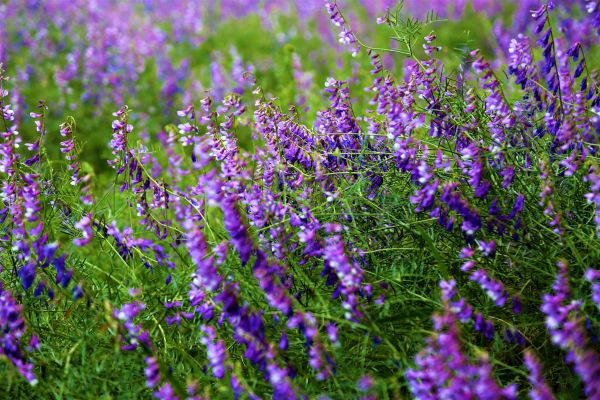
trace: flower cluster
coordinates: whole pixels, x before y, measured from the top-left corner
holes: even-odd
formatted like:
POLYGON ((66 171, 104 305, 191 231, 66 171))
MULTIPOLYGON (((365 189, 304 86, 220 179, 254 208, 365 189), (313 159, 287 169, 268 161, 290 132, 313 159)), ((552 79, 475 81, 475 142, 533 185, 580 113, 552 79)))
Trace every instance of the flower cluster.
MULTIPOLYGON (((517 399, 515 384, 502 388, 496 383, 491 375, 492 369, 488 356, 484 353, 471 363, 468 355, 464 352, 456 316, 450 310, 450 305, 446 302, 444 313, 433 317, 435 334, 427 340, 427 347, 418 354, 415 361, 416 369, 410 369, 405 373, 412 393, 416 399, 461 398, 517 399)), ((441 282, 442 288, 452 283, 441 282)))
POLYGON ((600 394, 600 359, 595 351, 589 347, 587 335, 580 316, 581 302, 571 298, 567 263, 562 259, 558 264, 559 270, 553 288, 553 293, 545 295, 540 309, 546 316, 546 326, 549 331, 553 343, 567 352, 566 361, 573 364, 575 373, 581 378, 586 396, 593 399, 600 394))
MULTIPOLYGON (((83 22, 86 10, 100 19, 84 29, 94 44, 81 51, 79 42, 64 42, 70 65, 54 72, 66 98, 79 73, 84 79, 82 95, 120 104, 135 89, 127 84, 143 75, 146 55, 156 64, 165 119, 183 97, 176 122, 157 129, 152 119, 157 109, 122 106, 113 115, 108 164, 98 168, 99 180, 87 165, 71 118, 53 133, 44 101, 32 112, 34 141, 21 146, 20 124, 0 73, 0 249, 0 352, 33 384, 33 366, 23 348, 24 306, 53 308, 67 304, 93 314, 105 304, 107 324, 99 325, 98 335, 113 334, 122 350, 141 356, 145 385, 157 399, 194 399, 223 396, 286 399, 312 398, 325 393, 366 399, 409 396, 421 399, 471 398, 516 399, 518 390, 538 399, 551 399, 563 379, 581 387, 587 399, 599 397, 600 368, 595 335, 600 294, 597 241, 600 232, 599 107, 598 78, 587 50, 593 38, 585 33, 574 43, 572 29, 563 20, 555 30, 552 15, 573 9, 564 1, 533 7, 530 26, 506 43, 507 62, 490 60, 479 50, 467 49, 449 65, 441 38, 432 33, 421 37, 420 24, 389 12, 383 18, 397 39, 393 52, 408 54, 399 69, 385 68, 394 62, 368 47, 367 56, 358 52, 359 40, 337 2, 325 2, 329 19, 340 32, 338 41, 351 47, 356 68, 345 75, 327 70, 320 104, 306 62, 289 49, 289 65, 277 72, 293 79, 282 99, 257 85, 271 77, 245 61, 236 48, 209 56, 212 85, 206 96, 196 105, 197 92, 180 93, 188 80, 198 92, 203 86, 193 76, 191 58, 174 63, 162 25, 174 24, 168 33, 195 48, 198 10, 206 6, 183 0, 172 7, 164 0, 132 2, 149 14, 144 19, 134 6, 97 0, 94 7, 75 2, 83 11, 65 5, 64 16, 83 22), (61 163, 55 163, 46 149, 51 135, 60 136, 61 163), (575 300, 570 278, 592 295, 575 300), (130 288, 130 302, 105 298, 130 288), (559 380, 545 382, 541 366, 550 367, 559 380), (108 100, 102 95, 107 84, 120 86, 108 100), (566 354, 566 366, 555 362, 556 347, 566 354), (286 100, 296 100, 308 117, 293 106, 282 110, 286 100), (565 260, 552 267, 559 256, 576 264, 569 275, 565 260), (355 94, 359 85, 366 85, 366 95, 355 94), (182 363, 182 368, 167 366, 167 360, 182 363), (100 16, 115 16, 114 25, 100 16)), ((59 1, 9 9, 56 16, 59 1)), ((598 6, 586 1, 584 20, 596 24, 598 6)), ((219 7, 237 16, 236 2, 223 1, 219 7)), ((36 39, 51 41, 44 29, 36 39)))
POLYGON ((0 354, 6 357, 17 369, 22 376, 32 385, 36 385, 37 381, 36 375, 33 371, 33 365, 27 357, 27 353, 23 350, 23 342, 26 329, 25 321, 22 314, 23 306, 18 304, 15 299, 8 290, 4 290, 0 282, 0 354))

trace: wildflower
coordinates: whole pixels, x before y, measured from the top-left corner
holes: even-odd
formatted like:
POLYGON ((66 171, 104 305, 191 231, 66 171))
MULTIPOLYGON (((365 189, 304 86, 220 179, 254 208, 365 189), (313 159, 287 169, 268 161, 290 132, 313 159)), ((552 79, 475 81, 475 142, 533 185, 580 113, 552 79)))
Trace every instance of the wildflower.
POLYGON ((553 344, 567 352, 566 361, 573 364, 575 372, 582 381, 586 396, 592 396, 600 392, 600 360, 594 350, 588 347, 588 338, 578 316, 581 308, 581 302, 570 300, 570 289, 568 281, 568 266, 565 260, 560 260, 557 264, 559 268, 555 282, 552 288, 554 293, 544 294, 541 310, 546 316, 546 326, 550 334, 553 344))
POLYGON ((434 316, 433 320, 436 333, 431 337, 427 339, 427 345, 415 358, 415 368, 407 369, 406 376, 411 392, 416 399, 428 399, 433 397, 456 398, 517 399, 516 388, 513 384, 504 388, 499 387, 491 376, 491 366, 487 355, 482 355, 472 363, 462 349, 460 333, 453 314, 446 307, 443 313, 434 316))
POLYGON ((585 197, 589 204, 593 204, 595 208, 595 213, 594 220, 597 227, 597 234, 600 239, 600 169, 596 166, 591 166, 589 169, 588 174, 584 177, 584 181, 590 182, 590 192, 585 194, 585 197))
POLYGON ((90 213, 83 215, 82 219, 75 224, 75 228, 76 228, 82 231, 83 237, 74 239, 73 242, 78 247, 84 246, 90 243, 93 237, 92 226, 92 217, 90 213))
POLYGON ((145 378, 146 376, 147 387, 152 388, 158 385, 160 381, 160 375, 159 370, 158 363, 155 357, 149 357, 151 356, 145 358, 146 368, 145 366, 144 372, 145 378))
POLYGON ((592 301, 595 303, 598 308, 600 308, 600 270, 596 270, 588 268, 585 273, 584 277, 588 282, 592 283, 591 292, 592 292, 591 297, 592 301))
POLYGON ((529 372, 528 379, 532 386, 529 395, 532 400, 553 400, 554 396, 545 382, 543 378, 541 367, 538 360, 532 351, 526 350, 524 357, 525 364, 529 372))
POLYGON ((373 378, 369 375, 364 375, 359 379, 358 383, 358 387, 360 391, 365 392, 369 391, 372 387, 374 383, 374 382, 373 378))
POLYGON ((202 325, 200 331, 204 334, 200 341, 206 346, 208 359, 215 377, 219 379, 223 378, 225 371, 225 367, 224 363, 226 356, 226 352, 223 340, 216 340, 216 334, 215 330, 212 326, 202 325))
POLYGON ((176 396, 174 391, 171 385, 167 382, 162 385, 159 390, 153 393, 152 396, 160 400, 177 400, 181 399, 177 396, 176 396))
MULTIPOLYGON (((17 303, 10 293, 2 288, 2 284, 0 282, 0 354, 6 357, 11 364, 16 367, 19 373, 32 385, 36 385, 37 381, 36 375, 33 372, 33 366, 30 361, 25 358, 25 354, 21 349, 22 344, 21 341, 25 333, 26 326, 22 315, 23 307, 17 303)), ((36 347, 34 340, 33 346, 36 347)))
MULTIPOLYGON (((362 314, 358 309, 358 300, 356 295, 359 290, 362 283, 362 271, 360 267, 349 260, 345 253, 345 249, 340 234, 335 234, 325 239, 325 245, 323 254, 325 261, 325 272, 329 267, 334 271, 339 281, 341 291, 344 295, 343 306, 346 310, 346 318, 353 318, 360 319, 362 314)), ((331 225, 328 229, 335 232, 340 227, 331 225)))

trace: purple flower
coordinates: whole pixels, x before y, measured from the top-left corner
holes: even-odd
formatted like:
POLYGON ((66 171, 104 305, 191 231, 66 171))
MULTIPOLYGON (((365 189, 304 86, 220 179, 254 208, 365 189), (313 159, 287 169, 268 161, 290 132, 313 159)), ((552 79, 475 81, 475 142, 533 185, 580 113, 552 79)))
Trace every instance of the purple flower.
POLYGON ((473 257, 475 250, 471 248, 465 247, 467 248, 462 248, 459 254, 459 257, 463 259, 473 257))
POLYGON ((235 373, 232 373, 231 376, 230 383, 232 390, 234 398, 236 400, 244 393, 244 390, 240 382, 235 373))
POLYGON ((363 392, 365 392, 369 391, 372 387, 374 383, 374 380, 372 376, 368 375, 363 375, 359 380, 357 385, 359 390, 363 392))
POLYGON ((415 357, 415 368, 408 369, 405 374, 408 381, 410 390, 416 399, 461 398, 516 399, 516 386, 512 385, 505 388, 499 387, 491 376, 491 365, 486 354, 471 362, 468 356, 463 352, 459 329, 454 315, 446 305, 444 313, 433 316, 435 334, 426 340, 427 346, 415 357))
POLYGON ((119 332, 119 336, 123 342, 122 349, 128 351, 137 349, 141 343, 146 349, 152 349, 153 347, 152 343, 149 337, 149 333, 143 329, 142 324, 137 324, 133 321, 146 307, 144 303, 134 301, 134 302, 123 304, 121 308, 114 309, 112 314, 114 319, 117 320, 123 329, 124 335, 119 332))
POLYGON ((570 299, 571 295, 568 279, 568 266, 566 261, 562 260, 557 263, 559 269, 555 282, 552 288, 554 293, 544 295, 541 310, 546 316, 546 326, 550 334, 553 344, 567 352, 566 361, 573 364, 575 372, 582 381, 586 396, 593 397, 600 392, 600 359, 593 349, 588 346, 588 338, 580 316, 581 302, 570 299))
POLYGON ((441 281, 439 285, 442 292, 442 300, 448 304, 450 308, 449 309, 461 322, 465 323, 471 320, 473 311, 473 307, 469 305, 465 299, 461 297, 457 300, 454 301, 451 299, 458 295, 458 292, 456 288, 456 280, 451 280, 449 281, 441 281))
POLYGON ((462 216, 463 220, 461 228, 465 234, 471 236, 482 227, 482 222, 481 218, 477 210, 470 206, 457 189, 458 185, 457 183, 451 183, 443 185, 443 192, 440 197, 440 201, 445 202, 451 210, 455 211, 462 216))
POLYGON ((495 253, 495 250, 496 244, 494 240, 492 240, 488 242, 480 241, 478 242, 480 251, 481 251, 484 256, 489 257, 493 257, 495 253))
POLYGON ((74 239, 73 242, 76 246, 80 247, 85 246, 90 243, 93 237, 92 224, 92 216, 88 213, 83 216, 81 220, 80 220, 75 224, 75 228, 76 228, 82 231, 82 237, 74 239))
POLYGON ((599 309, 600 307, 600 270, 596 270, 588 268, 585 273, 585 278, 588 282, 592 283, 591 292, 591 296, 592 300, 599 309))
POLYGON ((177 396, 176 396, 174 391, 171 385, 167 382, 161 386, 159 390, 153 393, 152 396, 160 400, 177 400, 181 399, 177 396))
POLYGON ((192 281, 190 284, 189 298, 192 306, 196 307, 204 302, 207 292, 215 291, 221 286, 222 278, 218 273, 213 257, 208 255, 206 242, 202 231, 195 226, 191 220, 184 224, 187 230, 186 236, 187 238, 186 245, 193 262, 196 264, 196 270, 192 275, 192 281))
POLYGON ((288 349, 289 345, 288 337, 286 332, 283 332, 279 341, 279 343, 278 348, 282 351, 284 351, 288 349))
POLYGON ((343 306, 346 311, 345 315, 347 319, 359 319, 363 316, 358 308, 359 307, 357 294, 362 284, 362 270, 360 266, 348 259, 345 253, 345 248, 340 234, 336 234, 326 238, 323 256, 325 263, 324 270, 332 269, 335 273, 339 281, 340 292, 344 295, 343 306))
POLYGON ((590 182, 590 192, 585 194, 585 197, 589 204, 593 204, 595 209, 594 214, 594 220, 597 227, 597 235, 600 239, 600 170, 597 166, 593 165, 589 168, 588 174, 584 177, 584 181, 590 182))
POLYGON ((278 278, 278 269, 267 261, 265 254, 261 250, 257 251, 255 266, 253 268, 253 273, 265 295, 269 303, 269 305, 281 311, 284 315, 289 316, 292 312, 292 302, 290 296, 288 295, 286 287, 279 282, 280 278, 278 278))
POLYGON ((346 45, 349 45, 353 56, 356 56, 360 48, 357 43, 357 41, 352 31, 348 27, 345 20, 340 11, 335 1, 331 2, 327 1, 325 4, 325 7, 330 17, 331 22, 337 27, 341 28, 342 30, 339 34, 339 42, 346 45))
POLYGON ((512 297, 512 309, 515 314, 520 314, 522 310, 522 304, 520 298, 520 297, 515 295, 515 296, 512 297))
POLYGON ((113 137, 110 143, 112 150, 112 154, 115 156, 114 159, 107 161, 109 165, 117 169, 117 175, 121 174, 129 163, 131 154, 128 148, 127 139, 128 135, 133 131, 133 126, 127 123, 128 106, 125 106, 116 112, 112 114, 120 119, 114 120, 112 124, 113 132, 113 137))
POLYGON ((235 202, 230 198, 225 198, 221 203, 224 217, 223 222, 225 228, 228 232, 230 236, 232 244, 239 254, 243 265, 245 265, 249 260, 253 245, 246 228, 242 221, 239 213, 235 206, 235 202))
POLYGON ((216 340, 216 332, 213 326, 202 325, 200 329, 203 334, 204 334, 200 340, 200 342, 206 346, 207 352, 207 357, 211 366, 214 376, 219 379, 223 378, 226 368, 224 363, 226 358, 226 352, 223 340, 216 340))
POLYGON ((524 357, 524 362, 529 372, 528 379, 532 386, 529 395, 532 400, 553 400, 554 397, 548 386, 547 386, 543 377, 541 365, 532 351, 526 350, 524 357))
POLYGON ((507 299, 507 295, 504 288, 503 284, 499 281, 495 281, 490 278, 485 270, 480 268, 474 272, 470 275, 470 279, 478 283, 485 291, 488 296, 493 300, 496 305, 500 307, 504 305, 507 299))
POLYGON ((160 373, 158 363, 156 357, 146 357, 145 360, 146 366, 144 370, 144 374, 146 378, 147 387, 152 388, 158 385, 160 381, 160 373))
MULTIPOLYGON (((25 322, 22 315, 23 307, 17 303, 10 293, 2 288, 2 284, 0 282, 0 355, 5 356, 24 378, 32 385, 37 385, 37 380, 36 376, 33 372, 33 366, 30 361, 25 358, 25 354, 22 349, 22 339, 25 333, 26 327, 25 322)), ((32 337, 33 347, 38 347, 32 337)))
POLYGON ((508 51, 510 55, 509 72, 515 76, 515 82, 521 85, 523 89, 524 89, 531 74, 533 69, 533 59, 529 43, 529 39, 520 33, 518 36, 510 41, 510 45, 508 51))
POLYGON ((333 323, 329 323, 326 327, 328 337, 330 341, 333 345, 339 345, 338 331, 337 326, 333 323))

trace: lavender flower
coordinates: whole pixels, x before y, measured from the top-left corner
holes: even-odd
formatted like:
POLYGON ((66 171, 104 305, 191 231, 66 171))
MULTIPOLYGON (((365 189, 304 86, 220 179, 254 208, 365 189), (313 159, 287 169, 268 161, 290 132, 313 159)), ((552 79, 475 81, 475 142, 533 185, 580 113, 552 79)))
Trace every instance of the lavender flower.
POLYGON ((162 385, 159 390, 153 393, 152 396, 160 400, 180 400, 180 399, 175 393, 170 383, 167 382, 162 385))
POLYGON ((200 329, 203 334, 204 334, 200 341, 206 346, 208 359, 215 377, 219 379, 223 378, 226 368, 224 364, 226 357, 226 352, 224 342, 221 340, 216 340, 216 332, 213 326, 202 325, 200 329))
POLYGON ((585 194, 585 197, 588 202, 594 205, 595 209, 595 215, 594 220, 596 224, 597 228, 597 234, 600 239, 600 171, 598 167, 594 165, 592 165, 584 179, 585 181, 590 182, 590 192, 585 194))
POLYGON ((597 354, 588 345, 588 339, 580 315, 581 302, 570 299, 570 289, 568 279, 568 266, 565 260, 557 262, 559 269, 553 288, 554 294, 544 294, 541 310, 546 316, 546 326, 550 334, 553 344, 567 352, 566 361, 573 364, 575 372, 582 381, 586 396, 593 398, 600 394, 600 360, 597 354))
POLYGON ((541 366, 538 360, 532 351, 526 350, 524 357, 524 361, 529 373, 528 379, 532 386, 532 388, 529 393, 529 397, 533 400, 553 400, 554 397, 544 380, 542 373, 541 366))
POLYGON ((363 315, 358 308, 358 299, 356 295, 360 289, 362 282, 362 271, 360 267, 349 260, 345 253, 345 248, 340 233, 342 226, 335 224, 326 226, 326 230, 333 235, 325 239, 325 245, 323 255, 325 262, 325 272, 329 267, 334 271, 339 281, 341 292, 344 295, 343 306, 346 311, 345 315, 347 319, 355 319, 359 320, 363 315))
POLYGON ((600 270, 596 270, 588 268, 585 273, 585 278, 588 282, 592 283, 591 292, 591 298, 598 308, 600 308, 600 270))
POLYGON ((190 220, 186 225, 188 229, 186 244, 190 255, 197 268, 192 277, 192 281, 190 284, 189 298, 192 306, 197 307, 204 303, 204 312, 208 318, 210 314, 211 306, 205 302, 207 294, 212 291, 216 291, 221 286, 222 278, 218 273, 213 257, 207 255, 207 246, 202 231, 195 227, 190 220))
POLYGON ((133 126, 127 123, 128 106, 124 106, 116 112, 112 114, 120 119, 114 120, 112 124, 113 132, 113 137, 110 143, 112 150, 112 154, 116 157, 112 160, 108 160, 108 164, 112 167, 117 169, 117 175, 121 174, 129 163, 131 155, 128 147, 127 140, 128 134, 133 131, 133 126))
POLYGON ((543 186, 540 192, 540 201, 539 205, 544 207, 544 214, 553 219, 549 223, 555 233, 561 235, 564 233, 564 229, 562 225, 562 220, 560 212, 556 209, 555 202, 553 198, 554 189, 550 174, 549 165, 545 162, 540 162, 540 168, 541 172, 540 177, 542 180, 543 186))
POLYGON ((374 383, 374 382, 373 378, 369 375, 364 375, 359 379, 358 384, 359 391, 366 392, 370 390, 374 383))
POLYGON ((490 279, 487 273, 484 269, 478 269, 470 275, 470 279, 478 283, 485 291, 488 296, 493 300, 496 305, 500 307, 504 305, 507 299, 507 295, 501 282, 490 279))
POLYGON ((483 355, 473 363, 469 363, 469 358, 463 351, 459 331, 454 314, 450 312, 446 304, 444 313, 433 317, 436 334, 427 339, 427 345, 415 358, 416 368, 408 369, 405 375, 409 383, 409 387, 415 399, 459 398, 517 399, 516 386, 512 385, 505 388, 499 387, 491 376, 491 367, 487 355, 483 355))
POLYGON ((331 2, 327 1, 325 4, 325 8, 330 16, 331 21, 336 27, 341 28, 341 32, 338 34, 339 42, 343 44, 348 45, 351 50, 352 56, 356 56, 361 47, 358 45, 357 40, 353 32, 348 28, 345 20, 338 7, 336 2, 331 2))
POLYGON ((74 244, 79 247, 88 245, 91 241, 93 237, 92 224, 92 218, 91 214, 85 214, 80 221, 75 224, 75 228, 81 230, 83 235, 81 238, 77 238, 73 240, 74 244))
POLYGON ((37 385, 37 378, 33 371, 33 366, 30 361, 25 358, 26 356, 21 348, 22 346, 21 342, 26 330, 26 326, 22 314, 23 306, 19 305, 8 291, 3 289, 0 282, 0 354, 6 357, 10 363, 14 365, 22 376, 32 385, 37 385))
POLYGON ((134 350, 141 345, 148 349, 154 348, 149 337, 149 333, 143 329, 142 324, 136 324, 134 320, 146 306, 142 303, 135 301, 134 302, 123 304, 121 308, 115 309, 113 311, 113 318, 118 321, 122 325, 124 333, 119 335, 124 344, 121 346, 122 350, 134 350))
POLYGON ((236 210, 234 201, 230 198, 225 198, 221 203, 224 215, 223 224, 229 233, 231 238, 231 242, 236 250, 238 251, 242 264, 246 264, 249 260, 252 249, 252 244, 251 240, 248 236, 246 227, 242 222, 238 211, 236 210))
POLYGON ((146 366, 144 370, 144 374, 146 378, 147 387, 152 388, 158 385, 160 381, 160 375, 158 363, 155 357, 146 357, 145 360, 146 366))

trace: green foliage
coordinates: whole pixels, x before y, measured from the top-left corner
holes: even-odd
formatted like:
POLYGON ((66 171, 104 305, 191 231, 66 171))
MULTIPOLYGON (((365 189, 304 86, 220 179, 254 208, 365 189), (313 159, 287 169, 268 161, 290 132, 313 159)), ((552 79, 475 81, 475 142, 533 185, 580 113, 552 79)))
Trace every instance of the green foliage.
MULTIPOLYGON (((526 316, 539 310, 542 294, 547 292, 555 277, 555 261, 560 258, 568 258, 573 276, 581 277, 587 267, 600 261, 600 250, 591 218, 593 211, 583 198, 588 188, 580 174, 557 182, 557 208, 567 213, 571 228, 564 242, 547 226, 545 213, 534 201, 540 192, 536 166, 531 173, 520 176, 500 201, 502 209, 509 209, 519 191, 527 194, 529 201, 523 214, 524 235, 517 242, 508 235, 498 240, 499 253, 481 263, 526 300, 522 316, 496 308, 460 270, 461 262, 455 255, 464 243, 460 235, 442 230, 435 219, 416 213, 407 198, 414 192, 409 177, 391 169, 382 174, 384 193, 371 200, 367 195, 370 182, 364 173, 356 179, 339 179, 341 196, 331 203, 318 194, 307 199, 311 212, 323 222, 351 221, 344 237, 352 239, 354 247, 364 250, 369 282, 376 288, 388 284, 384 306, 366 305, 364 321, 350 322, 320 275, 322 263, 302 265, 301 247, 285 259, 295 276, 296 301, 319 319, 338 323, 341 346, 330 349, 342 374, 321 382, 309 367, 304 336, 290 331, 288 354, 293 355, 300 385, 312 399, 321 394, 336 399, 359 397, 356 381, 367 373, 378 377, 375 391, 383 400, 407 397, 408 387, 403 375, 432 331, 431 315, 441 308, 438 283, 442 279, 457 279, 463 297, 476 299, 476 310, 493 315, 499 329, 517 326, 545 363, 547 380, 565 393, 581 393, 580 385, 562 359, 562 354, 546 344, 549 339, 542 319, 528 320, 526 316)), ((58 125, 70 117, 80 147, 82 175, 90 175, 96 200, 90 211, 102 228, 117 220, 118 228, 133 227, 134 237, 150 237, 136 216, 135 196, 118 188, 123 182, 108 165, 111 115, 120 105, 82 101, 83 82, 74 84, 69 92, 61 92, 52 77, 57 68, 67 62, 63 53, 41 58, 28 82, 16 81, 29 112, 41 95, 49 108, 46 164, 37 171, 49 185, 43 193, 43 218, 49 241, 59 243, 85 292, 84 298, 74 303, 68 289, 56 294, 56 300, 20 294, 28 327, 42 338, 40 351, 31 353, 40 384, 32 388, 0 357, 0 398, 89 399, 134 399, 151 397, 144 378, 144 352, 122 352, 111 307, 131 301, 127 288, 141 288, 140 300, 147 305, 140 322, 150 333, 161 359, 162 372, 182 393, 189 377, 197 378, 201 393, 211 398, 233 398, 228 382, 212 380, 196 323, 167 326, 164 302, 186 300, 194 267, 189 255, 163 241, 177 266, 174 272, 158 266, 153 256, 138 250, 126 259, 101 228, 91 245, 80 249, 71 243, 81 232, 75 225, 86 211, 80 200, 80 189, 72 185, 59 149, 58 125)), ((317 35, 306 35, 317 30, 316 22, 306 24, 291 16, 279 16, 269 28, 256 16, 219 22, 216 14, 207 21, 213 26, 199 46, 175 42, 166 50, 176 66, 189 61, 189 76, 180 86, 189 87, 195 78, 205 89, 212 86, 210 63, 218 56, 223 70, 230 71, 234 62, 230 48, 255 66, 255 77, 262 91, 287 116, 312 127, 316 110, 326 110, 330 101, 320 91, 328 75, 351 80, 350 91, 361 100, 352 106, 358 116, 371 107, 362 92, 371 82, 369 57, 362 52, 357 58, 335 52, 317 35), (294 80, 295 55, 314 79, 304 107, 294 107, 301 90, 294 80)), ((424 23, 392 12, 386 15, 391 27, 366 27, 363 36, 369 47, 383 49, 393 39, 391 76, 400 76, 406 60, 423 58, 423 36, 433 31, 438 37, 445 69, 457 73, 474 47, 491 56, 494 51, 489 20, 470 10, 460 21, 442 21, 431 13, 424 23)), ((128 142, 167 168, 175 164, 156 137, 161 132, 178 136, 176 109, 186 108, 178 94, 172 107, 165 107, 157 64, 150 59, 136 84, 136 94, 123 100, 131 107, 130 122, 136 127, 128 142)), ((498 335, 491 344, 474 332, 463 332, 472 352, 489 351, 499 384, 518 383, 524 397, 528 383, 518 345, 507 345, 498 335)), ((238 283, 243 297, 254 308, 270 315, 278 315, 264 298, 250 267, 231 254, 221 267, 223 275, 238 283)), ((243 347, 231 343, 232 329, 225 325, 219 337, 229 340, 227 350, 246 386, 267 397, 271 389, 245 357, 243 347)), ((489 117, 481 106, 470 115, 465 114, 465 95, 446 81, 448 88, 439 106, 447 106, 458 127, 474 116, 483 126, 489 117)), ((220 207, 210 206, 202 216, 211 248, 228 238, 220 207)), ((232 125, 241 150, 252 154, 265 137, 252 138, 253 128, 247 123, 253 108, 232 125)), ((6 287, 21 293, 12 249, 0 253, 0 277, 6 287)), ((573 285, 574 298, 585 298, 584 307, 594 327, 600 325, 600 315, 588 298, 589 285, 579 278, 573 285)), ((8 64, 8 74, 25 68, 36 57, 25 50, 8 64)), ((347 174, 360 171, 361 154, 345 154, 338 150, 330 155, 354 164, 347 174)), ((164 182, 171 187, 190 187, 196 184, 197 176, 177 176, 178 182, 164 182)), ((192 150, 178 144, 172 147, 185 156, 181 165, 189 167, 192 150)), ((174 220, 173 210, 151 210, 157 220, 174 220)), ((26 139, 33 137, 34 126, 23 117, 21 128, 26 139)), ((275 341, 281 334, 280 326, 266 326, 266 336, 275 341)), ((245 104, 253 104, 262 94, 243 93, 245 104)), ((284 226, 283 234, 293 234, 289 220, 272 222, 284 226)), ((489 131, 472 131, 473 138, 489 140, 489 131)), ((50 29, 49 40, 63 40, 58 30, 50 29)), ((42 272, 50 282, 57 278, 49 267, 42 272)), ((287 206, 300 207, 304 204, 284 197, 287 206)), ((446 154, 454 153, 451 143, 439 146, 446 154)), ((253 239, 270 230, 251 230, 253 239)), ((183 234, 175 223, 171 237, 183 234)), ((551 144, 549 140, 536 142, 542 149, 551 144)), ((156 179, 172 179, 164 170, 156 179)), ((205 94, 195 92, 195 106, 205 94)), ((512 101, 523 93, 507 92, 512 101)), ((503 179, 495 174, 488 178, 497 183, 503 179)), ((587 56, 596 61, 597 48, 587 56)), ((426 135, 419 136, 425 144, 431 139, 426 135)), ((64 54, 73 45, 67 41, 64 54)), ((483 208, 485 201, 473 200, 483 208)))

